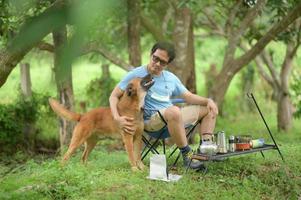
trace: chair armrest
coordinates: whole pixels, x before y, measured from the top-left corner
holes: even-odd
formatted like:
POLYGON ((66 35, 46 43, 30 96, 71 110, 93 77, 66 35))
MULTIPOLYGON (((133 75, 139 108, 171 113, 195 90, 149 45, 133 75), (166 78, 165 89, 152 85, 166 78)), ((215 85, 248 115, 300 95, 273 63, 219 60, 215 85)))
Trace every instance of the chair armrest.
POLYGON ((172 104, 185 103, 185 100, 180 98, 175 98, 177 99, 171 99, 172 104))

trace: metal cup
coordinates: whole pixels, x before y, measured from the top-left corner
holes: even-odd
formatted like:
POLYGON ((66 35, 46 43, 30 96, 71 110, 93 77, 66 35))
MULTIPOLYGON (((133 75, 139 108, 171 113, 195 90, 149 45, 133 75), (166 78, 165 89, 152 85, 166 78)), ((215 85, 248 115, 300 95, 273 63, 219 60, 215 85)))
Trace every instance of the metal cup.
POLYGON ((221 153, 227 153, 227 148, 226 139, 226 135, 224 131, 221 131, 217 133, 217 140, 218 152, 221 153))

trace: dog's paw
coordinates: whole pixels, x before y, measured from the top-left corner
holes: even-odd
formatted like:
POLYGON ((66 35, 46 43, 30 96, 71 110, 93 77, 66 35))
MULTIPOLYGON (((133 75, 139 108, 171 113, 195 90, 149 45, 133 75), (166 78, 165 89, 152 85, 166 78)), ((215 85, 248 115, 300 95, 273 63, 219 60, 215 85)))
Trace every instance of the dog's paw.
POLYGON ((65 160, 61 160, 59 165, 60 165, 61 168, 64 168, 66 166, 67 162, 65 160))
POLYGON ((132 166, 131 168, 132 172, 136 172, 139 171, 138 167, 136 166, 132 166))
POLYGON ((145 169, 145 165, 140 161, 141 162, 137 162, 137 165, 140 170, 144 170, 145 169))

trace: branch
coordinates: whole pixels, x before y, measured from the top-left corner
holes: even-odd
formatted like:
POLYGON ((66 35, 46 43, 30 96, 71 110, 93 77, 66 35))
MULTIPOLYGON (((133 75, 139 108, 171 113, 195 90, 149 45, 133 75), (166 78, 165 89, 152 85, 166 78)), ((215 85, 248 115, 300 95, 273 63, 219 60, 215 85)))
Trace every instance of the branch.
POLYGON ((54 46, 52 44, 42 41, 39 43, 38 43, 36 47, 40 50, 44 50, 52 53, 54 52, 54 46))
POLYGON ((279 78, 279 75, 273 62, 270 54, 269 54, 264 50, 263 50, 260 56, 260 59, 261 57, 264 63, 265 63, 277 87, 278 88, 280 88, 280 82, 278 76, 279 78))
POLYGON ((223 38, 225 37, 225 34, 223 33, 217 32, 219 31, 212 30, 211 32, 200 34, 194 34, 194 37, 197 38, 208 38, 214 36, 219 36, 223 38))
POLYGON ((129 64, 125 62, 124 61, 113 54, 106 49, 99 46, 100 45, 94 42, 90 42, 82 48, 81 55, 87 54, 93 52, 99 53, 100 54, 114 64, 118 66, 127 71, 129 71, 133 69, 134 67, 129 64))
POLYGON ((207 23, 208 27, 209 27, 216 32, 223 33, 221 34, 225 35, 223 28, 217 24, 211 15, 210 15, 206 9, 203 9, 199 11, 202 12, 208 20, 209 23, 207 23))
POLYGON ((239 71, 243 66, 247 64, 259 54, 265 47, 269 42, 275 38, 275 36, 284 30, 292 23, 298 18, 301 16, 301 11, 300 13, 301 7, 301 1, 299 4, 294 7, 292 11, 287 14, 284 18, 273 26, 264 36, 260 38, 254 46, 247 52, 243 55, 236 59, 233 63, 233 65, 235 69, 234 71, 239 71))
POLYGON ((262 61, 260 58, 260 56, 259 58, 258 56, 254 59, 259 73, 267 82, 270 86, 271 85, 272 88, 274 84, 274 83, 273 79, 265 72, 262 61))
MULTIPOLYGON (((106 49, 100 47, 100 45, 95 42, 91 42, 82 47, 80 54, 80 56, 83 55, 93 52, 98 53, 114 64, 118 66, 127 71, 129 71, 134 68, 129 64, 125 62, 116 56, 114 55, 106 49)), ((53 45, 42 41, 37 46, 37 48, 41 50, 45 50, 52 53, 54 52, 54 47, 53 45)))
POLYGON ((261 10, 262 10, 266 3, 266 0, 259 0, 253 8, 249 10, 241 23, 238 30, 233 34, 239 36, 243 35, 252 23, 261 10))
MULTIPOLYGON (((258 56, 256 57, 254 58, 256 59, 254 59, 259 73, 268 83, 272 88, 274 84, 274 83, 273 79, 265 72, 263 65, 262 59, 258 56)), ((248 50, 248 47, 243 43, 240 43, 240 48, 245 52, 249 51, 248 50)))
POLYGON ((234 26, 233 26, 229 35, 228 36, 228 46, 226 50, 225 57, 223 65, 228 65, 228 62, 233 60, 237 46, 241 37, 245 32, 254 20, 259 11, 262 9, 265 4, 266 0, 259 0, 253 8, 248 11, 246 15, 243 19, 241 23, 239 28, 236 30, 234 30, 234 26))
POLYGON ((282 89, 285 94, 289 94, 289 81, 288 81, 290 73, 292 66, 292 62, 295 55, 296 55, 298 44, 294 45, 294 42, 289 42, 287 45, 287 47, 285 57, 282 64, 281 69, 281 77, 280 75, 282 89))
MULTIPOLYGON (((162 32, 165 32, 166 33, 168 28, 168 24, 172 17, 172 15, 174 11, 174 9, 170 6, 169 6, 163 19, 162 24, 162 32)), ((169 4, 171 4, 170 2, 169 4)))
POLYGON ((152 34, 155 39, 156 40, 158 41, 166 39, 165 38, 165 37, 160 29, 151 22, 151 20, 149 20, 146 16, 141 13, 140 18, 141 16, 141 23, 144 28, 152 34))
POLYGON ((8 45, 5 49, 0 50, 0 87, 6 82, 7 78, 11 72, 15 67, 31 49, 35 47, 42 39, 54 29, 66 24, 68 20, 66 14, 66 9, 68 9, 69 1, 63 0, 57 0, 41 14, 35 17, 26 20, 24 24, 19 32, 16 36, 8 45), (38 31, 32 31, 34 30, 40 30, 38 31))
POLYGON ((228 18, 225 24, 225 28, 227 35, 231 34, 233 26, 233 23, 238 11, 239 11, 239 7, 241 6, 242 2, 243 1, 236 1, 236 3, 230 8, 229 13, 230 13, 228 18))

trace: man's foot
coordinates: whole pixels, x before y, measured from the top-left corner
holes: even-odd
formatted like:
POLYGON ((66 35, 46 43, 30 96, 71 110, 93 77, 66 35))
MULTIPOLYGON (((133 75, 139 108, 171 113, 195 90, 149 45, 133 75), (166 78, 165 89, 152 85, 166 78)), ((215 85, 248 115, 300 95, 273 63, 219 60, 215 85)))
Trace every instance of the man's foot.
POLYGON ((203 163, 198 160, 194 159, 192 159, 193 152, 191 151, 188 152, 184 154, 182 154, 183 158, 183 161, 184 167, 188 168, 186 167, 189 167, 191 169, 196 169, 196 170, 204 168, 204 167, 203 163))

